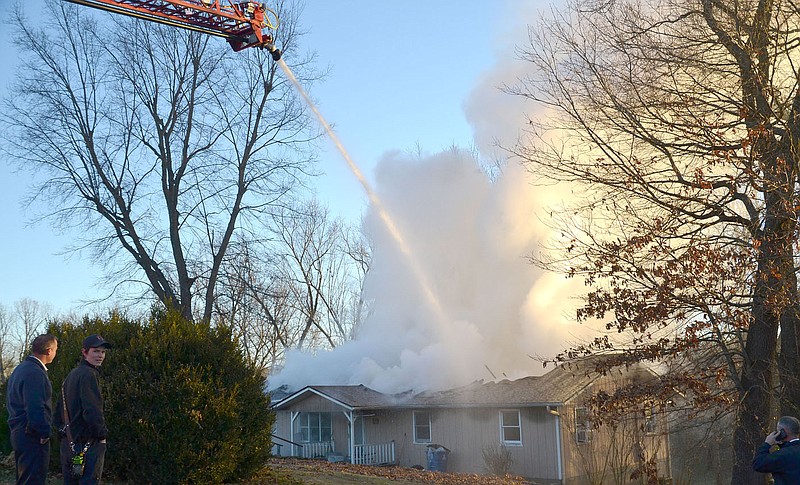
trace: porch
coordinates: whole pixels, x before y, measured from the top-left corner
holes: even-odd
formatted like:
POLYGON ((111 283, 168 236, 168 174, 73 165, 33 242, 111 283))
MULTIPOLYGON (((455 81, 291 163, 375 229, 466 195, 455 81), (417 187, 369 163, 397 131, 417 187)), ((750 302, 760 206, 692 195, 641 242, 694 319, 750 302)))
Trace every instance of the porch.
POLYGON ((382 466, 396 464, 395 444, 394 440, 386 442, 367 443, 365 417, 373 415, 365 415, 346 410, 347 411, 321 412, 298 411, 290 413, 289 430, 290 439, 277 435, 273 435, 274 451, 275 456, 287 456, 311 459, 324 459, 330 461, 345 461, 354 464, 382 466))
POLYGON ((354 464, 371 465, 379 466, 386 465, 392 465, 396 464, 395 449, 395 441, 386 443, 366 445, 355 445, 353 458, 350 462, 354 464))
POLYGON ((284 455, 283 451, 284 443, 273 443, 273 456, 290 456, 308 459, 323 459, 334 462, 345 461, 353 464, 383 466, 396 464, 395 449, 395 442, 393 441, 387 443, 355 445, 352 456, 345 456, 337 452, 333 441, 325 442, 294 443, 277 436, 279 441, 287 442, 290 446, 286 449, 292 454, 284 455))

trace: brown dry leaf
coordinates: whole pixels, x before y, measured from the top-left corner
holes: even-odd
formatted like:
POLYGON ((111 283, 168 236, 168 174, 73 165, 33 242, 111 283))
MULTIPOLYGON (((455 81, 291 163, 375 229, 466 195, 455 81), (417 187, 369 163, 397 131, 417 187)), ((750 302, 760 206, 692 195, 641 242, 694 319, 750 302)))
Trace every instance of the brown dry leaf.
POLYGON ((307 460, 292 458, 272 458, 269 466, 279 468, 324 470, 368 476, 374 476, 394 480, 402 480, 442 485, 535 485, 520 477, 508 476, 502 477, 487 475, 460 473, 444 473, 427 471, 395 466, 388 466, 384 467, 360 465, 353 465, 345 463, 332 463, 322 460, 307 460))

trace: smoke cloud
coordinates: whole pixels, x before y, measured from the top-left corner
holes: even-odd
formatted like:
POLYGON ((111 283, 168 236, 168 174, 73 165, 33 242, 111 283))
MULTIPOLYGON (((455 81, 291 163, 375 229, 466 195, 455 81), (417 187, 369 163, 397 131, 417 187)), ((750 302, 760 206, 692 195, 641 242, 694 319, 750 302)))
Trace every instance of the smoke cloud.
POLYGON ((530 356, 552 356, 572 339, 577 326, 567 314, 569 283, 561 276, 544 274, 528 263, 525 258, 548 233, 536 215, 547 195, 529 183, 522 168, 511 164, 497 180, 492 181, 467 152, 452 150, 419 160, 397 153, 388 154, 376 168, 377 193, 402 235, 414 260, 410 262, 373 209, 366 213, 363 230, 372 238, 374 247, 373 261, 365 282, 365 298, 372 302, 371 312, 355 339, 334 350, 313 355, 299 352, 289 353, 283 371, 269 380, 272 388, 285 384, 294 389, 307 385, 362 384, 383 392, 444 389, 476 380, 541 374, 542 365, 530 356), (443 318, 431 307, 422 290, 425 284, 432 290, 442 310, 443 318), (425 281, 419 281, 411 266, 416 264, 423 269, 425 281))
MULTIPOLYGON (((331 385, 362 384, 382 392, 438 390, 466 384, 477 379, 515 378, 543 373, 541 362, 531 357, 551 357, 590 332, 573 320, 575 303, 571 298, 580 289, 580 282, 538 270, 525 259, 540 243, 551 238, 550 230, 542 221, 551 206, 560 205, 565 189, 533 186, 522 167, 512 161, 492 180, 468 151, 450 150, 426 157, 415 157, 397 152, 387 153, 375 168, 375 191, 404 239, 413 262, 406 258, 373 207, 365 216, 363 230, 373 240, 373 261, 365 281, 365 298, 371 302, 371 312, 355 339, 332 351, 316 353, 288 352, 284 369, 269 380, 271 389, 284 385, 294 390, 306 385, 331 385), (432 291, 442 312, 435 311, 422 290, 427 285, 432 291), (422 269, 424 282, 412 269, 415 264, 422 269)), ((464 102, 464 111, 473 128, 475 146, 484 160, 502 158, 502 146, 511 147, 518 141, 527 116, 535 115, 534 108, 521 98, 502 93, 501 86, 514 84, 526 67, 512 55, 514 44, 527 33, 523 27, 498 46, 505 49, 495 67, 479 80, 470 98, 464 102)), ((515 12, 530 17, 531 12, 515 12)))

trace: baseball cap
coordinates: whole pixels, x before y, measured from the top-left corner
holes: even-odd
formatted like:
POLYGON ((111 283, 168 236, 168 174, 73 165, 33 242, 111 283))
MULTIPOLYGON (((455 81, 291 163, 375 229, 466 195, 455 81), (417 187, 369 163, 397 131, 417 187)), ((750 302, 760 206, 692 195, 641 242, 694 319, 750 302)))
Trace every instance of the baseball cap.
POLYGON ((102 347, 110 348, 114 345, 107 341, 101 336, 97 334, 93 334, 83 339, 83 348, 86 349, 102 347))

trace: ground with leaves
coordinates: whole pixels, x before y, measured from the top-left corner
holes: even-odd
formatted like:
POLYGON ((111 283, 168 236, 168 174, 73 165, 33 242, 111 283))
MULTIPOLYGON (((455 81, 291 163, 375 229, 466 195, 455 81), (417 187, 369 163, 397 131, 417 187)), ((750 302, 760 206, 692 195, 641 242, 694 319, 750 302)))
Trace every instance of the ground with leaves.
POLYGON ((305 460, 289 458, 273 458, 269 464, 270 471, 263 476, 248 483, 248 485, 275 484, 342 485, 346 484, 399 485, 433 484, 444 485, 536 485, 519 477, 507 476, 503 477, 458 473, 440 473, 401 467, 380 467, 334 463, 318 460, 305 460))
MULTIPOLYGON (((266 469, 255 478, 240 485, 418 485, 427 484, 450 485, 536 485, 519 477, 507 476, 503 477, 458 473, 440 473, 401 467, 377 467, 339 463, 330 463, 320 460, 305 460, 289 458, 273 458, 266 469)), ((9 465, 0 463, 0 485, 14 484, 13 462, 9 465)), ((53 474, 48 479, 48 485, 62 484, 60 476, 53 474)), ((103 480, 108 485, 113 485, 118 482, 103 480)))

